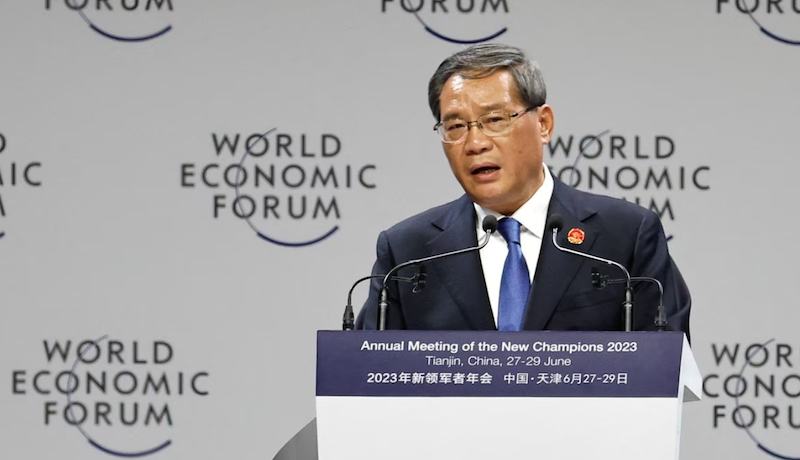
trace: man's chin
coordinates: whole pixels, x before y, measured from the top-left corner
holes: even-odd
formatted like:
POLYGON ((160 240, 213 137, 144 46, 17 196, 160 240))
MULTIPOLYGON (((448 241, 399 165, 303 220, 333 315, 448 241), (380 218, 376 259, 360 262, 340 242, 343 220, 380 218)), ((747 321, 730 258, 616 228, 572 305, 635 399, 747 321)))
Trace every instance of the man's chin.
POLYGON ((513 214, 513 209, 511 212, 507 212, 514 206, 510 205, 502 200, 495 198, 482 196, 484 197, 473 197, 473 201, 478 204, 482 207, 503 215, 508 215, 513 214))

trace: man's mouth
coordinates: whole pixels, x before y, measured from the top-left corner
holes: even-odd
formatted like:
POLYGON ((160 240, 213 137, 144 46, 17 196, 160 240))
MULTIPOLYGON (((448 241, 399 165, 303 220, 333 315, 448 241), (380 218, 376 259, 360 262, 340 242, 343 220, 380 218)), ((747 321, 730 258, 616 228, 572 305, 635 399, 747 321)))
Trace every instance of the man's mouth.
POLYGON ((473 175, 481 175, 490 174, 500 169, 498 166, 490 165, 486 165, 488 166, 483 166, 473 169, 471 173, 473 175))

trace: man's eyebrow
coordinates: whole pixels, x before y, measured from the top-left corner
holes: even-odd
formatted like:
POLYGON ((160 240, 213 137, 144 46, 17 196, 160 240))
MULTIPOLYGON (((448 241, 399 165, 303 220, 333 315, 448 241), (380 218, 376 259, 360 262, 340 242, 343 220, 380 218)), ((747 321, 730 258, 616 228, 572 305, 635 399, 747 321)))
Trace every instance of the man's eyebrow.
POLYGON ((463 117, 461 117, 459 113, 455 112, 452 112, 442 117, 442 121, 447 121, 455 119, 463 119, 463 117))
MULTIPOLYGON (((497 111, 502 110, 506 110, 506 102, 496 102, 481 106, 481 115, 488 113, 497 111)), ((454 119, 465 119, 457 112, 452 112, 447 114, 442 117, 442 121, 448 121, 454 119)))
POLYGON ((500 110, 504 110, 506 107, 506 103, 500 102, 496 103, 493 103, 482 107, 483 114, 484 113, 500 110))

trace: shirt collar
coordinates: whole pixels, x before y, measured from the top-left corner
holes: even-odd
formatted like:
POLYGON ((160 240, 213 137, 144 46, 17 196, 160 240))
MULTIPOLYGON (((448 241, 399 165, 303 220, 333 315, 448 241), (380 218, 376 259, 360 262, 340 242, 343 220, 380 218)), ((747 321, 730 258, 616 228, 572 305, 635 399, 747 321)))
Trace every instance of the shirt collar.
MULTIPOLYGON (((554 182, 548 167, 543 164, 544 174, 544 181, 540 187, 529 200, 524 203, 511 217, 521 223, 523 232, 527 230, 540 239, 543 237, 547 216, 547 211, 553 194, 554 186, 554 182)), ((473 203, 477 214, 478 235, 482 237, 485 233, 482 228, 483 219, 488 215, 492 215, 499 219, 506 217, 490 209, 483 207, 476 203, 473 203)))

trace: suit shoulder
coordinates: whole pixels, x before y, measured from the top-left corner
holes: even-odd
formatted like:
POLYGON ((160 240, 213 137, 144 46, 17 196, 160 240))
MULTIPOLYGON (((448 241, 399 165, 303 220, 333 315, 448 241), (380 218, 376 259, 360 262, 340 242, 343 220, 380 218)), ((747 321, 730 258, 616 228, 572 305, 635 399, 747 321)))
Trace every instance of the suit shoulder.
POLYGON ((391 226, 386 232, 391 237, 412 236, 431 229, 434 223, 446 220, 455 209, 471 205, 471 202, 464 195, 460 198, 452 201, 429 209, 409 217, 391 226), (470 203, 465 202, 466 199, 470 203))
POLYGON ((581 190, 570 188, 570 194, 573 194, 572 199, 580 202, 586 209, 590 209, 595 212, 604 220, 618 221, 630 224, 638 224, 647 219, 653 219, 660 220, 656 213, 637 204, 622 199, 581 190))

